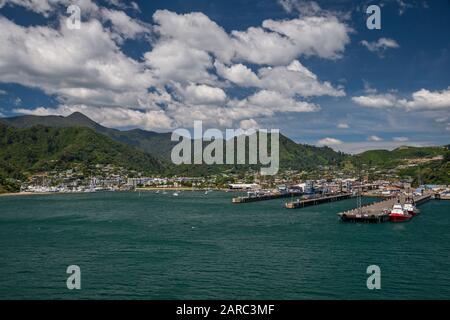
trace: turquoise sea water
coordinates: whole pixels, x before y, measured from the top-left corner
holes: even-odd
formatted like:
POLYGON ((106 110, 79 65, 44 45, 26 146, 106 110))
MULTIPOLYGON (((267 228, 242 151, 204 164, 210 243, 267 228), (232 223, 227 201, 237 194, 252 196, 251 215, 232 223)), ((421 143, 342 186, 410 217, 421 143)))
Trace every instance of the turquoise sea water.
POLYGON ((37 196, 0 197, 0 299, 289 299, 450 299, 450 202, 433 200, 420 206, 422 214, 408 223, 358 224, 339 222, 336 212, 355 207, 354 199, 295 210, 283 209, 284 199, 237 205, 231 204, 232 193, 213 192, 207 195, 199 192, 182 192, 179 197, 143 192, 140 197, 138 193, 107 193, 37 196), (81 290, 68 290, 66 286, 66 267, 74 264, 81 267, 81 290), (381 290, 368 290, 366 286, 366 267, 375 264, 381 268, 381 290))

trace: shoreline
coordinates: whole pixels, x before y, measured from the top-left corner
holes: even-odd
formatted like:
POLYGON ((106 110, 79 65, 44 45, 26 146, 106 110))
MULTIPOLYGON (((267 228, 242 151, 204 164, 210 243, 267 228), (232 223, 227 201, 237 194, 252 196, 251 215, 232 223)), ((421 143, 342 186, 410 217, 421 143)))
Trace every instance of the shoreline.
POLYGON ((39 192, 41 193, 33 192, 17 192, 15 193, 2 193, 1 192, 0 197, 13 196, 19 196, 36 195, 45 195, 54 194, 58 194, 60 193, 52 192, 39 192))
POLYGON ((202 188, 182 187, 138 187, 134 190, 139 191, 162 191, 166 190, 173 191, 210 191, 208 190, 217 191, 233 191, 229 189, 213 188, 202 188))
POLYGON ((109 191, 87 192, 27 192, 5 193, 0 193, 0 197, 8 197, 12 196, 13 197, 24 196, 47 195, 53 195, 78 194, 91 193, 112 192, 125 192, 148 191, 192 191, 201 192, 209 190, 215 191, 226 192, 238 192, 240 191, 225 189, 212 189, 208 188, 194 189, 186 187, 176 188, 172 187, 162 188, 152 187, 147 188, 137 188, 134 190, 127 190, 109 191))

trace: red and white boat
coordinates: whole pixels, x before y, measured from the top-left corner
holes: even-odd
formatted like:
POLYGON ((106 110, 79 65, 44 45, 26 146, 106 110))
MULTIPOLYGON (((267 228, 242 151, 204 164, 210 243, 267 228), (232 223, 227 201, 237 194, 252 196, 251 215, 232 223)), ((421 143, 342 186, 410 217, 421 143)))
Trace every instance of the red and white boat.
POLYGON ((409 214, 413 216, 416 216, 420 212, 413 203, 405 203, 404 206, 404 210, 409 214))
POLYGON ((394 205, 389 215, 389 220, 392 222, 402 222, 409 221, 413 216, 410 214, 405 210, 404 209, 401 204, 397 203, 399 204, 394 204, 394 205))
POLYGON ((417 209, 415 205, 414 200, 410 199, 408 199, 404 205, 403 208, 407 213, 413 216, 415 216, 420 213, 419 209, 417 209))

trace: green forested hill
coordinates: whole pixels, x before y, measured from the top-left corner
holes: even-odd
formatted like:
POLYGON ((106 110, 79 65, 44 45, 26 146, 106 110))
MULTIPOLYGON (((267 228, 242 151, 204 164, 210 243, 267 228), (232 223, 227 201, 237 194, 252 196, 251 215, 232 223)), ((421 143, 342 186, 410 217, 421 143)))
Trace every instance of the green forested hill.
POLYGON ((303 144, 298 144, 286 137, 280 134, 280 160, 281 168, 288 169, 302 170, 303 169, 317 168, 317 166, 321 165, 325 166, 330 165, 338 165, 348 158, 349 156, 340 152, 337 152, 328 147, 319 147, 303 144))
POLYGON ((364 152, 354 157, 353 156, 354 163, 358 162, 370 166, 374 166, 382 168, 391 168, 403 163, 407 160, 422 158, 432 158, 438 156, 445 156, 448 152, 448 148, 436 146, 437 147, 417 147, 404 146, 395 149, 391 151, 385 150, 372 150, 364 152))
POLYGON ((413 178, 413 184, 417 185, 421 183, 432 184, 442 184, 446 185, 450 184, 450 152, 447 152, 443 159, 437 161, 433 161, 416 166, 408 168, 402 169, 398 172, 401 177, 409 177, 413 178))
POLYGON ((138 170, 144 172, 157 172, 164 169, 162 162, 139 150, 113 140, 88 128, 83 127, 63 128, 54 128, 38 126, 22 129, 10 127, 0 124, 0 176, 17 179, 23 179, 25 174, 56 169, 63 169, 70 168, 74 163, 86 166, 98 164, 110 164, 133 170, 138 170))
MULTIPOLYGON (((6 186, 5 178, 22 178, 25 173, 70 167, 73 163, 90 164, 111 164, 145 172, 158 172, 164 174, 190 175, 192 176, 205 175, 229 171, 242 173, 251 167, 258 170, 259 166, 239 165, 187 165, 175 166, 170 163, 170 153, 176 142, 171 142, 171 133, 159 133, 136 129, 125 131, 104 127, 80 113, 76 112, 66 117, 60 116, 22 116, 10 118, 0 118, 0 180, 0 185, 6 186)), ((364 165, 381 169, 391 169, 404 164, 413 159, 434 158, 438 156, 448 157, 448 147, 401 147, 391 151, 383 150, 372 150, 353 156, 337 152, 330 148, 299 144, 280 134, 280 169, 304 170, 315 169, 319 166, 364 165)), ((405 169, 399 172, 403 176, 417 176, 414 168, 419 168, 422 172, 423 182, 448 181, 448 160, 446 161, 434 161, 405 169)))
MULTIPOLYGON (((280 134, 279 154, 280 166, 281 170, 300 170, 316 169, 320 166, 340 165, 344 160, 349 158, 349 156, 340 152, 337 152, 328 147, 317 147, 308 145, 298 144, 286 137, 280 134)), ((261 166, 260 164, 256 165, 241 164, 237 165, 205 165, 207 164, 197 165, 192 164, 188 165, 170 166, 170 172, 179 175, 201 175, 216 174, 226 172, 241 173, 245 172, 249 169, 258 170, 261 166)), ((248 163, 248 136, 246 139, 246 163, 248 163)), ((237 155, 237 141, 235 137, 234 141, 235 145, 235 164, 237 155)), ((269 155, 271 155, 270 150, 270 136, 268 136, 268 143, 269 155)), ((223 141, 224 150, 223 153, 225 155, 226 141, 223 141)), ((170 160, 170 149, 166 158, 170 160)), ((203 142, 204 148, 210 142, 203 142)), ((268 165, 263 165, 263 167, 268 167, 268 165)), ((193 153, 194 148, 191 148, 193 153)))
MULTIPOLYGON (((176 143, 171 141, 171 133, 160 133, 136 129, 125 131, 107 128, 100 125, 79 112, 76 112, 66 117, 60 116, 22 116, 0 119, 0 123, 19 128, 29 128, 37 125, 41 125, 51 127, 87 127, 107 136, 114 140, 139 149, 160 159, 169 162, 171 150, 176 143)), ((338 164, 347 157, 347 156, 328 147, 318 147, 307 145, 298 144, 286 137, 280 134, 280 162, 281 168, 304 169, 316 167, 319 165, 331 165, 338 164)), ((212 168, 212 166, 182 166, 179 168, 173 168, 174 172, 189 174, 203 174, 220 171, 223 167, 212 168)), ((237 166, 236 169, 246 169, 246 166, 237 166)))
POLYGON ((160 133, 136 129, 122 131, 115 129, 105 127, 97 123, 80 112, 75 112, 68 116, 40 116, 28 115, 5 118, 0 118, 0 123, 17 128, 30 128, 37 125, 58 128, 85 127, 95 130, 97 132, 107 136, 116 141, 121 142, 145 152, 158 158, 166 160, 170 160, 170 151, 175 143, 170 141, 171 133, 160 133))
POLYGON ((364 165, 377 168, 378 170, 383 169, 396 169, 397 174, 402 178, 411 178, 413 185, 417 185, 421 183, 430 184, 442 184, 446 185, 450 184, 450 156, 449 145, 441 147, 401 147, 391 151, 383 150, 371 150, 352 157, 352 162, 356 165, 364 165))

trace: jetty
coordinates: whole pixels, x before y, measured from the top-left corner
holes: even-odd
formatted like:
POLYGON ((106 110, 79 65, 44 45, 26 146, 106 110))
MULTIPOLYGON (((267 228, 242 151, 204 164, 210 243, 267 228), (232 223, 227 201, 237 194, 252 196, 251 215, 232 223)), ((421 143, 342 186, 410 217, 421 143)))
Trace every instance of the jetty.
POLYGON ((434 198, 438 200, 450 200, 450 193, 444 193, 440 194, 439 193, 435 194, 434 198))
POLYGON ((309 206, 316 205, 329 202, 333 202, 346 199, 353 197, 353 193, 342 193, 344 194, 328 195, 314 198, 306 199, 299 199, 295 201, 286 203, 285 206, 288 209, 292 209, 301 208, 309 206))
POLYGON ((242 203, 246 203, 260 201, 271 200, 281 198, 285 198, 302 195, 301 191, 292 191, 288 192, 284 192, 262 193, 264 194, 253 193, 246 196, 236 197, 232 199, 232 203, 237 204, 242 203))
MULTIPOLYGON (((389 215, 390 211, 395 203, 399 201, 403 205, 406 200, 406 196, 400 196, 398 197, 393 197, 386 200, 377 202, 357 208, 343 212, 338 213, 338 215, 342 221, 349 222, 385 222, 389 220, 389 215)), ((414 201, 417 205, 421 204, 431 199, 432 195, 430 194, 426 194, 422 195, 413 197, 414 201)))

